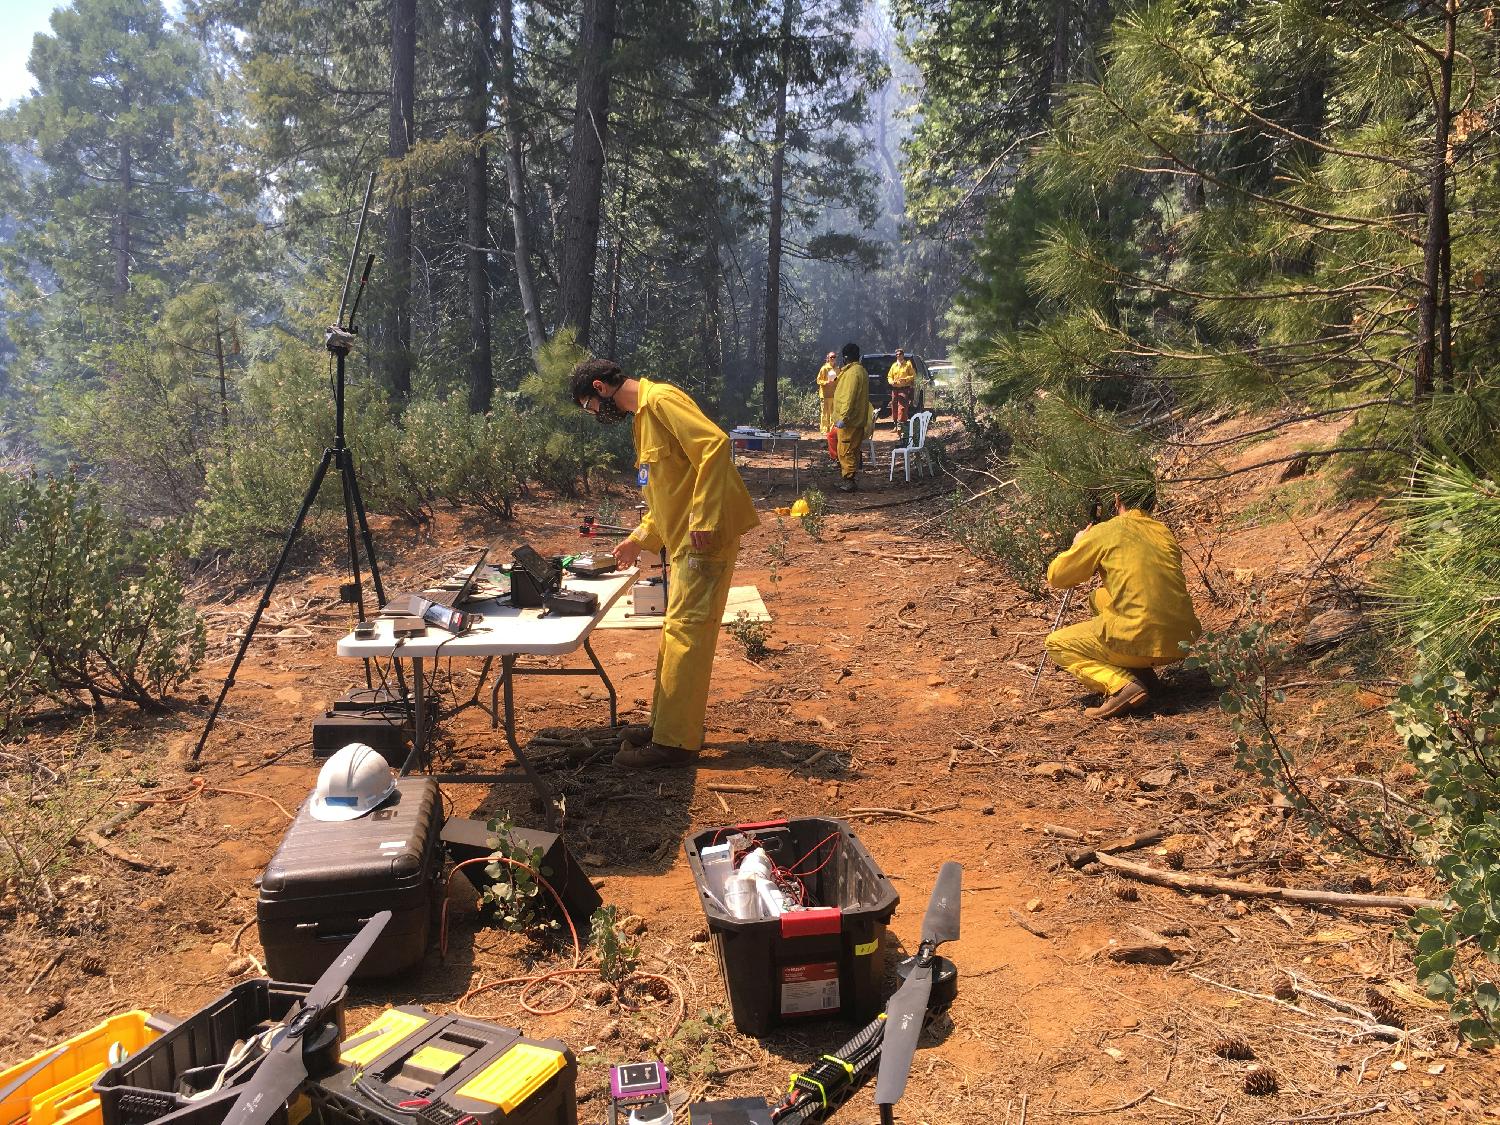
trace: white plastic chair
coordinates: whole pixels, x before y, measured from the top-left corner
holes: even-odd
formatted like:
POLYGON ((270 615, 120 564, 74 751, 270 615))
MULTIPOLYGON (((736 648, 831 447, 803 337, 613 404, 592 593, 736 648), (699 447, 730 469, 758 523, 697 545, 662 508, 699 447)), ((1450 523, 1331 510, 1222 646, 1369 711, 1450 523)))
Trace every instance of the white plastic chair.
POLYGON ((888 480, 893 480, 897 456, 902 458, 906 483, 911 481, 911 459, 913 454, 920 454, 919 467, 925 462, 931 475, 935 478, 935 469, 931 456, 925 449, 925 444, 928 428, 933 415, 929 410, 912 415, 910 434, 907 445, 892 450, 888 480))

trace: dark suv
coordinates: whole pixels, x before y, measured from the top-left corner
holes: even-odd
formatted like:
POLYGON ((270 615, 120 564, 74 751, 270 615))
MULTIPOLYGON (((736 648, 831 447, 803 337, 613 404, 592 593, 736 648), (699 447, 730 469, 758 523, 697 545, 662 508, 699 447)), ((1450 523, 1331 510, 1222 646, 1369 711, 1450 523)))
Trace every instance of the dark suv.
MULTIPOLYGON (((866 353, 861 360, 866 369, 869 379, 869 395, 871 404, 877 418, 889 417, 891 389, 886 380, 887 371, 895 361, 895 353, 866 353)), ((917 376, 914 387, 914 412, 925 408, 925 393, 930 380, 927 365, 921 356, 906 353, 906 357, 912 364, 917 376)))

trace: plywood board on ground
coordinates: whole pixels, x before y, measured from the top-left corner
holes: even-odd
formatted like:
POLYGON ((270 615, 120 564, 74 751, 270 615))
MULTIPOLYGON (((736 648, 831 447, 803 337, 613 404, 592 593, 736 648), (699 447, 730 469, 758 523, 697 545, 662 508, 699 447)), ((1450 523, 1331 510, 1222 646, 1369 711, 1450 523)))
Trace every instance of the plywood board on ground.
MULTIPOLYGON (((754 585, 731 586, 722 623, 727 624, 735 620, 740 612, 744 612, 753 621, 768 622, 772 619, 758 590, 754 585)), ((651 629, 660 627, 662 619, 659 615, 634 617, 628 591, 612 605, 596 629, 651 629)))

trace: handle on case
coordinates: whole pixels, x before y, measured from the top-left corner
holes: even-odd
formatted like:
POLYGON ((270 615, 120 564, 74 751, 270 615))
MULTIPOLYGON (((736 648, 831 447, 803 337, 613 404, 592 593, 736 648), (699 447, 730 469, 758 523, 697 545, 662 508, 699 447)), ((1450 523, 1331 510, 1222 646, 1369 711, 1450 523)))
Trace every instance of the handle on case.
POLYGON ((341 942, 346 943, 352 940, 370 920, 370 918, 360 918, 355 920, 353 928, 347 931, 336 933, 326 933, 321 930, 321 923, 314 922, 298 923, 294 925, 294 930, 300 932, 314 931, 315 940, 321 942, 341 942))

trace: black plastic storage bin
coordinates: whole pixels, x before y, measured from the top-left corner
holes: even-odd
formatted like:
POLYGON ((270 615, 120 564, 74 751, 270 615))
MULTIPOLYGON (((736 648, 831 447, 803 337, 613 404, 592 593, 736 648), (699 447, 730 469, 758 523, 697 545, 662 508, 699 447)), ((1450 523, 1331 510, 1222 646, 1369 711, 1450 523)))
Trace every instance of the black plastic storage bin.
POLYGON ((736 1026, 743 1033, 757 1036, 788 1020, 835 1016, 862 1023, 875 1017, 883 1008, 884 959, 880 953, 884 934, 900 896, 846 822, 832 818, 808 817, 699 831, 688 838, 684 846, 697 885, 736 1026), (754 837, 778 866, 808 873, 804 882, 814 909, 788 912, 776 919, 749 922, 732 917, 707 894, 700 850, 724 841, 736 831, 754 837))
MULTIPOLYGON (((103 1125, 145 1125, 191 1103, 176 1092, 180 1078, 193 1069, 224 1064, 235 1043, 284 1020, 291 1009, 306 997, 312 986, 255 979, 234 987, 123 1062, 104 1071, 94 1083, 94 1090, 99 1093, 103 1125)), ((344 1024, 342 993, 327 1014, 337 1022, 342 1034, 344 1024)), ((219 1120, 229 1107, 221 1104, 218 1108, 219 1120)))

